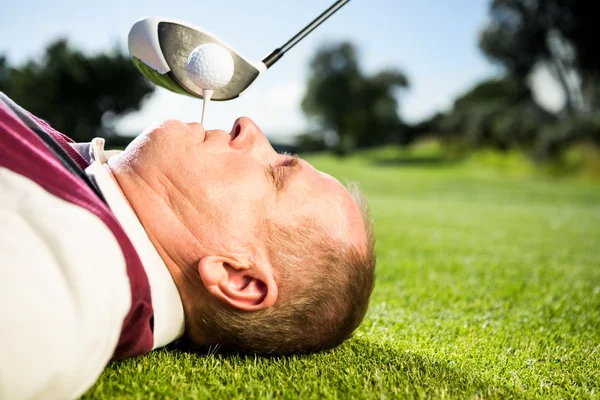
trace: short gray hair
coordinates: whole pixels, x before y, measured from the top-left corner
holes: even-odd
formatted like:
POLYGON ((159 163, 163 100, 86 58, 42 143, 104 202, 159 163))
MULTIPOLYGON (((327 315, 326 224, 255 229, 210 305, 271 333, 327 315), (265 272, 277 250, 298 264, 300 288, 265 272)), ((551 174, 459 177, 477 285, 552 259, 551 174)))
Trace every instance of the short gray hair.
POLYGON ((241 311, 212 298, 209 306, 194 311, 194 315, 186 316, 191 323, 189 336, 192 341, 201 344, 217 344, 224 348, 235 351, 279 355, 314 352, 335 347, 350 337, 363 320, 374 285, 376 257, 374 232, 367 202, 355 183, 346 185, 361 213, 366 233, 366 251, 359 251, 348 244, 332 238, 324 229, 311 221, 303 221, 299 228, 283 227, 272 221, 267 222, 270 258, 275 270, 280 272, 279 297, 273 307, 253 312, 241 311), (307 271, 300 277, 298 271, 307 271))

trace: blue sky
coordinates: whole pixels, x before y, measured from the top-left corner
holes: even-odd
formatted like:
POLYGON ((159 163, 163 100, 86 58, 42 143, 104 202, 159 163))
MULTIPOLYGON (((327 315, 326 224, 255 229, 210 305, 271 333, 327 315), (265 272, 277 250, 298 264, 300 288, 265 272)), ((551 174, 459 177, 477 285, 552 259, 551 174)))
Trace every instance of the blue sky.
MULTIPOLYGON (((322 42, 348 39, 358 44, 364 69, 370 73, 386 67, 398 67, 407 74, 411 82, 411 90, 401 95, 401 114, 407 121, 416 121, 451 105, 452 99, 467 89, 478 80, 498 74, 500 69, 486 60, 477 47, 478 32, 486 21, 489 0, 440 0, 420 1, 398 0, 352 0, 288 53, 264 75, 241 98, 228 102, 210 104, 206 127, 229 129, 237 116, 246 115, 254 119, 267 134, 280 135, 298 133, 308 126, 300 110, 299 103, 303 94, 310 56, 322 42)), ((231 0, 208 1, 106 0, 99 2, 67 0, 52 1, 6 1, 0 14, 0 52, 7 54, 11 63, 19 63, 30 57, 38 57, 47 43, 59 36, 67 36, 75 46, 87 52, 103 51, 118 43, 125 48, 129 29, 137 19, 147 16, 164 16, 184 20, 216 34, 249 59, 258 60, 285 41, 331 4, 334 0, 257 0, 253 1, 231 0)), ((140 113, 126 117, 119 125, 123 131, 136 132, 153 122, 167 118, 176 118, 189 121, 200 119, 202 101, 158 89, 140 113)))

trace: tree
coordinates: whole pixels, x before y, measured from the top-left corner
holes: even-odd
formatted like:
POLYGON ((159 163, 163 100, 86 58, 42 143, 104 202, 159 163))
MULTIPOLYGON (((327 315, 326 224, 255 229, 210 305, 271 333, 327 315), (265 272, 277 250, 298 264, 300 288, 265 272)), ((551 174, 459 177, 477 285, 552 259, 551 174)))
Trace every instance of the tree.
POLYGON ((17 67, 9 66, 5 57, 0 57, 0 90, 4 92, 16 102, 32 113, 49 122, 54 128, 67 134, 77 141, 87 141, 98 135, 106 136, 114 133, 114 121, 117 116, 135 110, 139 110, 143 99, 153 91, 153 86, 139 73, 131 60, 116 49, 106 54, 87 56, 71 48, 66 40, 61 39, 49 44, 41 61, 30 60, 17 67))
POLYGON ((455 101, 453 108, 447 115, 439 120, 438 131, 445 132, 447 140, 456 140, 456 135, 469 147, 491 147, 502 150, 517 147, 528 150, 536 146, 540 139, 542 128, 555 121, 555 117, 538 106, 533 99, 531 91, 527 87, 522 85, 519 78, 507 76, 503 78, 484 81, 477 84, 470 90, 455 101))
POLYGON ((596 40, 600 35, 600 26, 597 22, 594 2, 587 0, 493 0, 491 4, 490 21, 482 32, 479 45, 486 55, 505 66, 509 74, 524 80, 538 63, 543 63, 552 71, 563 88, 566 99, 565 111, 568 116, 581 116, 590 112, 597 98, 597 82, 600 69, 600 56, 596 50, 596 40))
POLYGON ((302 102, 302 108, 306 115, 315 119, 324 131, 334 132, 338 139, 336 150, 342 155, 358 147, 368 147, 385 143, 396 137, 402 144, 407 141, 403 134, 403 128, 398 112, 398 103, 395 90, 408 87, 408 80, 402 72, 394 69, 385 70, 371 76, 365 75, 360 67, 356 49, 351 43, 343 42, 322 46, 312 58, 306 93, 302 102))

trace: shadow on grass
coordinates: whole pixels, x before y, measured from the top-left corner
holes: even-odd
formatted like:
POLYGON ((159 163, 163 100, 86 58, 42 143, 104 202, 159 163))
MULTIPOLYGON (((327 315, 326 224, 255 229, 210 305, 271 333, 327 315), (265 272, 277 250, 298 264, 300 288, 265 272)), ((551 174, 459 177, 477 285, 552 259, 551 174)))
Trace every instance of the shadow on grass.
MULTIPOLYGON (((346 345, 350 349, 357 354, 357 358, 368 360, 369 364, 370 376, 374 377, 380 375, 382 382, 373 382, 373 387, 381 387, 383 383, 397 395, 408 395, 412 397, 443 397, 450 396, 460 398, 523 398, 524 394, 512 387, 498 384, 499 383, 483 380, 474 373, 469 374, 461 365, 454 361, 439 359, 434 356, 420 354, 392 343, 375 344, 368 340, 354 340, 346 345)), ((470 372, 477 372, 475 367, 470 372)))
POLYGON ((459 160, 441 156, 430 156, 408 155, 400 155, 402 156, 390 157, 382 157, 374 158, 370 161, 376 166, 389 167, 400 167, 404 166, 411 167, 444 167, 450 165, 456 164, 459 160))
MULTIPOLYGON (((353 339, 336 349, 308 355, 258 357, 276 368, 290 368, 293 375, 313 379, 311 373, 317 365, 319 369, 318 377, 320 382, 327 382, 326 386, 316 388, 317 392, 329 393, 334 392, 343 397, 357 397, 362 398, 364 393, 376 394, 375 397, 410 397, 427 398, 434 397, 479 398, 523 398, 525 394, 516 388, 481 379, 476 368, 466 368, 452 360, 438 359, 434 356, 415 353, 395 343, 375 343, 366 339, 353 339)), ((255 364, 256 356, 225 351, 221 349, 196 349, 181 345, 168 347, 174 353, 196 354, 200 359, 214 357, 229 368, 230 363, 255 364)), ((281 388, 284 392, 288 389, 282 384, 281 388)))

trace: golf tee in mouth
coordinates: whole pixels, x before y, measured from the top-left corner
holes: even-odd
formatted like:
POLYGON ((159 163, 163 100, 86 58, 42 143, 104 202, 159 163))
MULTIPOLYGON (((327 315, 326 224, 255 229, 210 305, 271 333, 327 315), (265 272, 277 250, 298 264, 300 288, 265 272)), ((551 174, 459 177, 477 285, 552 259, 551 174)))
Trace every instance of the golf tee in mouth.
POLYGON ((204 125, 204 122, 207 110, 207 108, 214 91, 209 89, 203 89, 202 94, 203 92, 203 103, 201 121, 201 125, 205 126, 204 125))
POLYGON ((201 120, 201 124, 204 125, 208 104, 215 90, 225 86, 230 82, 234 72, 235 67, 232 56, 227 49, 215 43, 206 43, 196 47, 190 54, 187 61, 187 72, 190 79, 198 88, 202 89, 203 104, 201 120))

